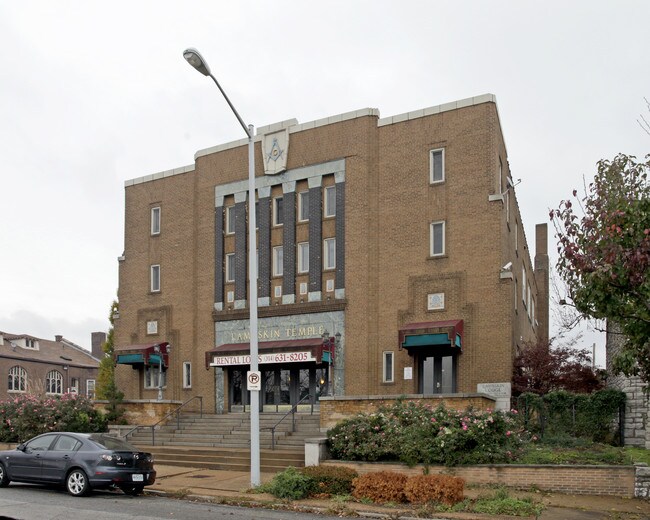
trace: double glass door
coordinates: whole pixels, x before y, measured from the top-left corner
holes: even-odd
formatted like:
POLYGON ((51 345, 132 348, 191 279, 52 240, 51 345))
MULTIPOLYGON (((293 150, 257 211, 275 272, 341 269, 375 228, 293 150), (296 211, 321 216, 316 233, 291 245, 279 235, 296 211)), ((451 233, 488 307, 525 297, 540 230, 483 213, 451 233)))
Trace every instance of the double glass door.
MULTIPOLYGON (((288 410, 293 406, 299 403, 306 406, 310 406, 316 403, 320 397, 328 394, 329 383, 327 366, 320 367, 290 368, 272 366, 262 370, 262 390, 260 394, 260 406, 263 411, 275 411, 288 410)), ((246 410, 250 404, 250 393, 246 389, 246 375, 247 369, 231 368, 229 372, 229 409, 233 410, 233 406, 240 407, 246 410)))
POLYGON ((448 356, 421 356, 419 363, 419 392, 426 395, 456 393, 456 356, 450 355, 448 356))

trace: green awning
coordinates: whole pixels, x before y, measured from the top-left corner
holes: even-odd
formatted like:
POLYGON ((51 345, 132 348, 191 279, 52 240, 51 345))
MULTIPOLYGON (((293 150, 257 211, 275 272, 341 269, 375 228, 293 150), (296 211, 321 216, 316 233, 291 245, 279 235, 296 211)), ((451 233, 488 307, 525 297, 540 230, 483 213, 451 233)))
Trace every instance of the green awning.
POLYGON ((444 345, 450 345, 448 334, 444 333, 439 333, 435 334, 426 334, 406 336, 402 346, 406 348, 413 347, 444 345))
POLYGON ((448 320, 444 321, 411 323, 404 326, 399 330, 399 348, 414 349, 409 352, 411 353, 419 352, 428 347, 439 348, 449 348, 452 352, 456 349, 462 350, 463 344, 463 320, 448 320))
POLYGON ((168 342, 163 342, 159 344, 132 345, 121 347, 117 347, 114 354, 116 363, 132 365, 134 369, 144 366, 160 366, 161 364, 164 371, 169 365, 169 358, 170 348, 168 342))
POLYGON ((122 364, 133 364, 144 363, 144 359, 142 354, 126 354, 122 355, 118 355, 115 363, 122 364))

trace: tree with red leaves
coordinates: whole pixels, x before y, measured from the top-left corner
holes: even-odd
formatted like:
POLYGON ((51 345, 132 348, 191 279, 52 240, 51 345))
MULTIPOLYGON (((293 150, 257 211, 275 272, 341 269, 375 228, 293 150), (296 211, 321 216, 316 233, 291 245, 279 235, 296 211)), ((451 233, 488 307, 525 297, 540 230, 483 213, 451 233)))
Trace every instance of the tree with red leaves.
POLYGON ((515 358, 513 378, 513 394, 517 395, 528 392, 544 395, 552 391, 563 390, 575 393, 590 393, 603 387, 602 371, 595 372, 592 368, 592 359, 587 349, 576 349, 565 346, 554 347, 548 342, 541 342, 526 344, 515 358))
POLYGON ((614 369, 629 375, 638 375, 646 383, 646 390, 650 390, 650 185, 647 180, 650 169, 650 155, 646 157, 646 162, 637 162, 635 157, 619 154, 612 161, 600 160, 594 181, 586 187, 584 197, 579 199, 577 190, 573 190, 573 200, 562 200, 559 208, 550 212, 551 219, 555 225, 559 257, 556 267, 559 274, 567 285, 570 297, 577 310, 585 316, 616 322, 626 339, 625 345, 614 361, 614 369), (578 216, 574 201, 581 210, 582 216, 578 216))

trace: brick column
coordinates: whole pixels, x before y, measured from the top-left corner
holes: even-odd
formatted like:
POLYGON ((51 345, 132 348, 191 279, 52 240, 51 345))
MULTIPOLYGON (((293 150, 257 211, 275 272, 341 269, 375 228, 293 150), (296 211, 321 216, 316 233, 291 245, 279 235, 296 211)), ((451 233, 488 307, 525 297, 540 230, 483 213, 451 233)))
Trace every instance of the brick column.
POLYGON ((283 236, 283 289, 282 304, 288 304, 295 303, 296 252, 296 205, 295 182, 284 182, 283 187, 284 211, 283 236))
POLYGON ((311 177, 309 180, 309 292, 308 296, 309 301, 318 301, 322 300, 322 188, 321 190, 322 177, 311 177))

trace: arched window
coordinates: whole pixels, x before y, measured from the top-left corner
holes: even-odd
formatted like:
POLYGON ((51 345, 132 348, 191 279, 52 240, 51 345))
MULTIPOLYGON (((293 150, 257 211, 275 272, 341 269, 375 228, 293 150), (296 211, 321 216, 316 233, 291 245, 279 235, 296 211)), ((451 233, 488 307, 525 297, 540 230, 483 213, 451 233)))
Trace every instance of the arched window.
POLYGON ((15 366, 10 368, 8 378, 8 390, 11 392, 25 392, 26 390, 27 374, 26 370, 19 366, 15 366))
POLYGON ((46 393, 51 394, 63 394, 63 377, 61 373, 55 370, 53 370, 47 373, 45 384, 46 382, 46 393))

